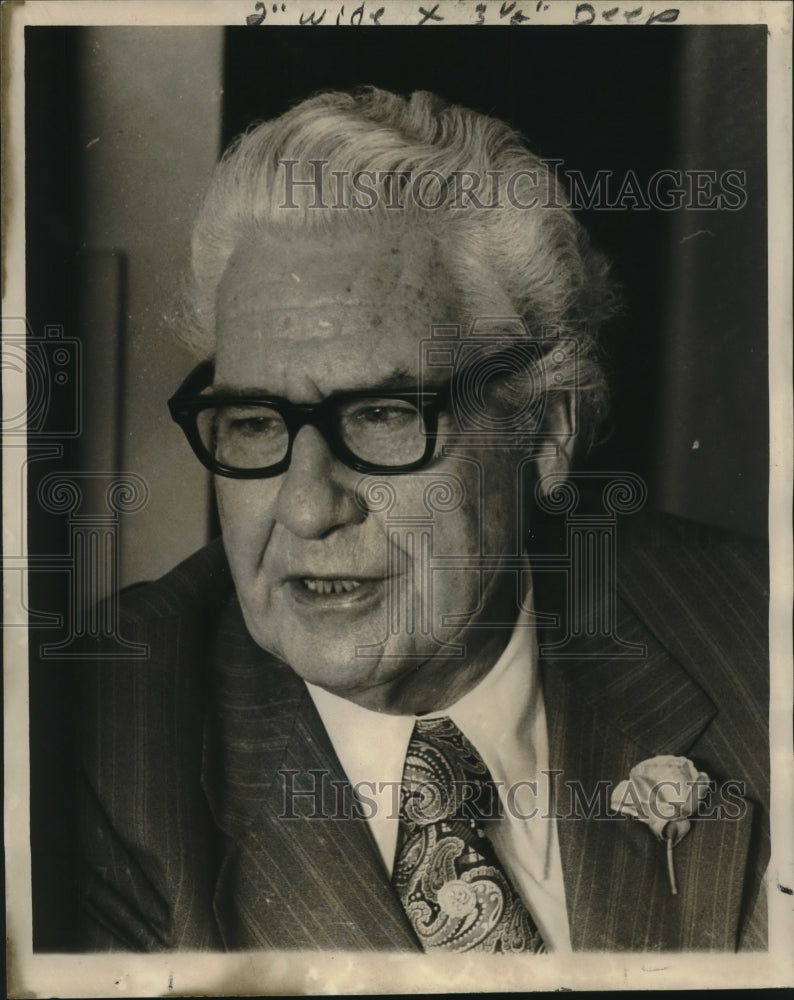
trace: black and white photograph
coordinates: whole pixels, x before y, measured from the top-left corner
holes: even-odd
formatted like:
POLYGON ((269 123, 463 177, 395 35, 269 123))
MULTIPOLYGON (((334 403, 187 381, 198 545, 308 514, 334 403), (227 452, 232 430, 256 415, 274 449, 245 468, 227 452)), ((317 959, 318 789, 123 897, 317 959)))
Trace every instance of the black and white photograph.
POLYGON ((531 0, 471 2, 60 2, 3 4, 3 513, 6 940, 9 996, 368 994, 794 985, 794 769, 792 762, 791 4, 786 3, 626 4, 531 0))

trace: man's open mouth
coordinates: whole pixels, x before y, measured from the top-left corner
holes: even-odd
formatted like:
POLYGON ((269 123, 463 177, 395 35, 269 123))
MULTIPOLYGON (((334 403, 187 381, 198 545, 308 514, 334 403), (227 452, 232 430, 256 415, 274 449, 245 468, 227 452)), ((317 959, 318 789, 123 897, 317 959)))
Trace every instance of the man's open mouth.
POLYGON ((302 579, 301 582, 308 590, 320 594, 338 594, 343 592, 348 593, 358 588, 362 585, 362 581, 354 579, 336 579, 316 578, 314 579, 302 579))
POLYGON ((356 608, 362 609, 371 604, 382 601, 387 580, 382 576, 366 576, 362 577, 330 576, 295 576, 288 579, 288 589, 296 603, 310 609, 342 610, 356 608))

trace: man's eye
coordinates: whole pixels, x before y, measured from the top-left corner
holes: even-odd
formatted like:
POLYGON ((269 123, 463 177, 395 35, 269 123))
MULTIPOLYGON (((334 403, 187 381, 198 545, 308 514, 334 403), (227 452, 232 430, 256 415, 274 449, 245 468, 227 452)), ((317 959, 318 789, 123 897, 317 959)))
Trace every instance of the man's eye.
POLYGON ((260 435, 271 432, 275 422, 266 418, 258 417, 253 417, 233 421, 230 426, 231 432, 239 434, 260 435))
POLYGON ((369 404, 360 407, 349 416, 358 426, 388 429, 397 429, 417 420, 417 411, 411 405, 390 402, 388 403, 369 404))
POLYGON ((218 433, 222 436, 249 437, 262 437, 275 435, 283 431, 283 422, 278 415, 260 411, 248 411, 239 413, 227 413, 222 416, 219 422, 218 433))

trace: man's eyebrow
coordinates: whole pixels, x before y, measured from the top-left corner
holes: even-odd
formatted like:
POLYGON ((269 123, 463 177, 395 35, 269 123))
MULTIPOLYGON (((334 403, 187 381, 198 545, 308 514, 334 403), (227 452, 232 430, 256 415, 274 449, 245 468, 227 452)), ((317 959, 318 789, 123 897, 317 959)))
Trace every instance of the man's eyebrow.
MULTIPOLYGON (((418 384, 418 376, 409 372, 405 369, 397 369, 388 374, 377 382, 368 384, 360 388, 366 391, 371 390, 375 392, 399 391, 409 389, 415 389, 418 384)), ((361 391, 354 387, 349 391, 361 391)))
MULTIPOLYGON (((419 381, 418 375, 410 373, 407 369, 395 369, 376 382, 357 385, 355 384, 334 390, 329 396, 342 395, 349 392, 359 392, 386 393, 390 391, 397 392, 417 389, 419 381)), ((215 396, 233 398, 274 397, 279 395, 261 387, 242 387, 221 382, 212 385, 207 392, 203 394, 211 398, 215 396)))
POLYGON ((248 388, 231 385, 223 382, 219 382, 211 384, 202 394, 202 396, 213 397, 244 398, 250 397, 272 395, 260 388, 248 388))

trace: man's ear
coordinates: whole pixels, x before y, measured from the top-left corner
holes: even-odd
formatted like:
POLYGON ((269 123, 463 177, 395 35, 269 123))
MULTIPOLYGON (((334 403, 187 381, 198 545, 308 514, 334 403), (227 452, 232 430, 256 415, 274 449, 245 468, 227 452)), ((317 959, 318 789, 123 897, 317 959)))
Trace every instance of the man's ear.
POLYGON ((574 414, 575 398, 573 392, 551 392, 547 398, 546 410, 543 421, 544 439, 536 462, 538 479, 542 482, 548 475, 548 486, 542 488, 545 494, 553 482, 566 479, 573 461, 576 439, 574 414))

